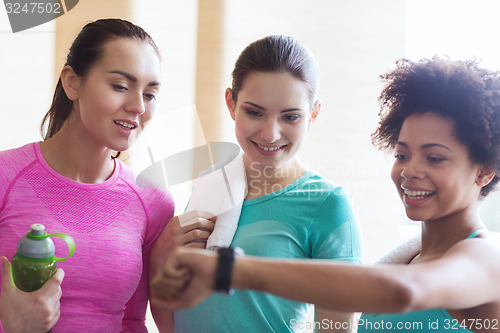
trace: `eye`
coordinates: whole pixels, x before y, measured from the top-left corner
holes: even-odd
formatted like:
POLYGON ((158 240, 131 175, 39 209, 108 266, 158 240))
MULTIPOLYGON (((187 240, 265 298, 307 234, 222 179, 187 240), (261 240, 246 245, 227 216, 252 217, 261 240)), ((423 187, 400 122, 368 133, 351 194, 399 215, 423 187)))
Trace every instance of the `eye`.
POLYGON ((156 96, 155 94, 145 93, 143 95, 146 99, 147 100, 149 101, 156 100, 156 96))
POLYGON ((288 115, 284 115, 283 118, 284 119, 287 121, 291 122, 295 122, 299 120, 300 119, 300 115, 296 114, 286 114, 288 115))
POLYGON ((127 87, 123 86, 124 85, 115 84, 111 84, 111 86, 112 86, 114 90, 119 91, 124 91, 128 90, 127 87))
POLYGON ((254 109, 245 109, 245 113, 249 116, 253 118, 260 118, 258 117, 262 116, 261 112, 258 111, 254 109))
POLYGON ((433 156, 429 156, 428 155, 427 160, 430 162, 434 164, 436 164, 442 162, 446 160, 447 159, 443 157, 433 156))
POLYGON ((395 159, 398 160, 403 160, 408 159, 408 156, 402 153, 399 153, 395 154, 395 159))

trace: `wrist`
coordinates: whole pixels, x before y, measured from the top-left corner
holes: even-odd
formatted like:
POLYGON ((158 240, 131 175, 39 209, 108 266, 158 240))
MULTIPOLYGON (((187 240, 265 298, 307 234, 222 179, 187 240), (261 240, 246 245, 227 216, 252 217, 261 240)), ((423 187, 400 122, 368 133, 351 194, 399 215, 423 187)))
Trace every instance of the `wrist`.
POLYGON ((232 280, 234 268, 235 258, 238 254, 243 254, 243 250, 240 248, 232 248, 220 248, 218 251, 218 255, 214 289, 217 292, 228 294, 232 294, 232 280))
POLYGON ((233 269, 232 282, 232 288, 237 289, 248 289, 258 291, 262 291, 264 280, 262 274, 265 274, 265 270, 260 270, 263 262, 258 260, 254 257, 250 256, 240 256, 235 258, 233 269))
POLYGON ((246 258, 238 257, 240 258, 235 258, 235 261, 233 267, 232 284, 232 288, 237 289, 244 289, 249 286, 246 285, 246 280, 247 276, 245 276, 245 265, 247 261, 246 258))

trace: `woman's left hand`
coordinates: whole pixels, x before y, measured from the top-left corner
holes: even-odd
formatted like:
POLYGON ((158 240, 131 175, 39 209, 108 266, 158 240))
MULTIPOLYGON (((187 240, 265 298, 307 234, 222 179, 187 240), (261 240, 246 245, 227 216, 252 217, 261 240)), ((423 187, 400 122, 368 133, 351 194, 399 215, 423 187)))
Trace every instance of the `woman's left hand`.
POLYGON ((152 305, 172 311, 192 307, 199 303, 211 294, 215 284, 215 272, 217 260, 217 256, 216 252, 210 251, 204 251, 179 247, 172 251, 168 258, 151 282, 151 299, 152 305))

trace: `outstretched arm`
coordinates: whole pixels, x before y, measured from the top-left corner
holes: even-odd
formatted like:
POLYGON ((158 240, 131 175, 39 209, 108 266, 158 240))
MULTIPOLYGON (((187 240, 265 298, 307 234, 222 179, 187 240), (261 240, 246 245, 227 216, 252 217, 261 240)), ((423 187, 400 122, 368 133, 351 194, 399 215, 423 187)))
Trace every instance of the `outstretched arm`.
MULTIPOLYGON (((500 299, 500 290, 495 286, 500 278, 500 269, 497 264, 500 259, 500 250, 488 241, 480 239, 470 239, 458 243, 440 258, 429 262, 411 265, 380 265, 369 267, 341 264, 330 261, 265 259, 246 256, 235 258, 232 288, 249 289, 270 293, 304 302, 314 303, 318 306, 338 311, 357 312, 402 312, 430 308, 464 309, 500 299), (475 281, 475 288, 470 288, 470 281, 475 281)), ((213 292, 217 259, 217 254, 189 249, 176 249, 152 284, 153 301, 160 305, 173 309, 192 307, 200 302, 213 292), (183 284, 183 290, 176 289, 183 284)))

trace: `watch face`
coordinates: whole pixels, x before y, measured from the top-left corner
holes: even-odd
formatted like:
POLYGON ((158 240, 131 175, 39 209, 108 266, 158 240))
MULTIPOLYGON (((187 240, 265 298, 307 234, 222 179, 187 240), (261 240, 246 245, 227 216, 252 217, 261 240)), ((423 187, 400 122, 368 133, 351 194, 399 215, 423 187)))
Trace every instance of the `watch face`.
POLYGON ((29 29, 50 21, 66 13, 72 9, 78 4, 79 0, 4 0, 4 3, 13 33, 29 29))

